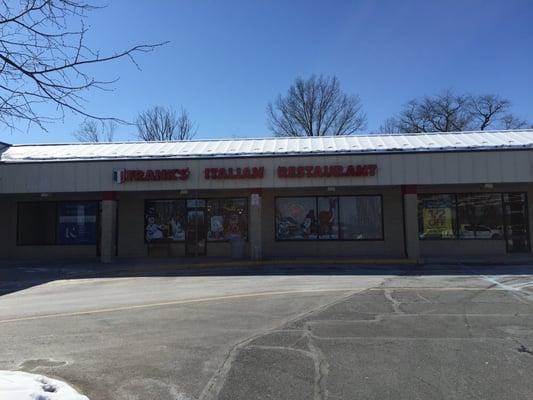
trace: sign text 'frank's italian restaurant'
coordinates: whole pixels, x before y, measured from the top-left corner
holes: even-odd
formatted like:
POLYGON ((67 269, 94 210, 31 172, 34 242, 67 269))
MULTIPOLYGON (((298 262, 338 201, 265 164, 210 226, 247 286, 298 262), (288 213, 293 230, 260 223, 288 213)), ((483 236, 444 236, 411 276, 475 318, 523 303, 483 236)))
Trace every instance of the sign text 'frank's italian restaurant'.
POLYGON ((0 259, 99 259, 108 263, 117 257, 248 257, 254 259, 284 257, 315 257, 421 261, 440 258, 505 257, 527 256, 531 253, 529 199, 533 198, 533 130, 514 131, 301 138, 278 138, 147 143, 109 143, 34 145, 0 145, 0 210, 2 214, 0 259))

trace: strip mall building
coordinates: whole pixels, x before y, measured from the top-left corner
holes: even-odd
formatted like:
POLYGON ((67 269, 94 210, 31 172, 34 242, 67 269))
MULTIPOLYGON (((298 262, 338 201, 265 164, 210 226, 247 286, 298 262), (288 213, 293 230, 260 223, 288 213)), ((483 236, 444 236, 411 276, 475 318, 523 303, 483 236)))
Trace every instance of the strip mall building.
POLYGON ((272 138, 175 142, 26 145, 0 145, 0 260, 20 260, 29 258, 41 260, 99 258, 106 263, 115 257, 200 256, 228 257, 239 252, 252 259, 282 257, 334 257, 425 260, 432 257, 504 256, 531 253, 529 202, 533 197, 533 130, 518 131, 299 138, 272 138))

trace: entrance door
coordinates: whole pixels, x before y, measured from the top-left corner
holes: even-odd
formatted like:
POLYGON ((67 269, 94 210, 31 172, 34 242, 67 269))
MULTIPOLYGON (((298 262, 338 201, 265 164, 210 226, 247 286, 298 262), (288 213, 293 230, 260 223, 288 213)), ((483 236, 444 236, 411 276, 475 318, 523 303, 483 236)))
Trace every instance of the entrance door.
POLYGON ((207 230, 205 208, 203 207, 193 207, 188 209, 187 214, 186 248, 186 255, 191 256, 206 255, 207 230))
POLYGON ((525 193, 504 193, 503 198, 504 203, 505 233, 507 251, 510 253, 529 252, 530 249, 527 204, 527 198, 525 193))

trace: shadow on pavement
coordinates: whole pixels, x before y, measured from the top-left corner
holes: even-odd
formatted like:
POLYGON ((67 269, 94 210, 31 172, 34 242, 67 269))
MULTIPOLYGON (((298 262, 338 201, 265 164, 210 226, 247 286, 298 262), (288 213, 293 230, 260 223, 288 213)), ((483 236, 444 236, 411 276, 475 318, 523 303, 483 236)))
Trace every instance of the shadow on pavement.
POLYGON ((304 264, 295 260, 255 263, 242 264, 242 261, 221 260, 184 263, 182 259, 151 260, 120 261, 110 264, 102 264, 97 262, 40 264, 36 263, 21 263, 1 264, 0 269, 0 296, 19 291, 35 286, 58 280, 73 279, 142 277, 241 276, 266 276, 281 275, 296 276, 325 275, 368 276, 391 275, 417 276, 446 275, 454 276, 489 275, 526 275, 533 274, 533 265, 511 265, 463 264, 426 264, 422 265, 406 264, 355 264, 337 259, 335 263, 317 262, 304 264))

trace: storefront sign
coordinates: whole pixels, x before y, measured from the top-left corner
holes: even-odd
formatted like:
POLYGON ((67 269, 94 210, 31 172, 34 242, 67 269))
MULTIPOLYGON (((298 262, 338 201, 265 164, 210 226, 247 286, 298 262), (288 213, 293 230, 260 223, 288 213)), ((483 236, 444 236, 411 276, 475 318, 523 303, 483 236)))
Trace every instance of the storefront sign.
POLYGON ((246 167, 242 168, 206 168, 204 172, 205 179, 210 180, 219 180, 242 179, 262 179, 264 176, 264 167, 246 167))
POLYGON ((146 170, 131 170, 125 169, 115 170, 113 174, 115 183, 121 183, 135 181, 169 181, 186 180, 189 178, 190 172, 189 168, 184 168, 182 169, 160 169, 154 170, 150 169, 146 170))
POLYGON ((365 164, 363 165, 350 165, 344 166, 340 165, 322 166, 291 166, 287 167, 283 166, 278 167, 278 178, 303 178, 326 177, 360 177, 375 176, 377 172, 377 165, 373 164, 365 164))

